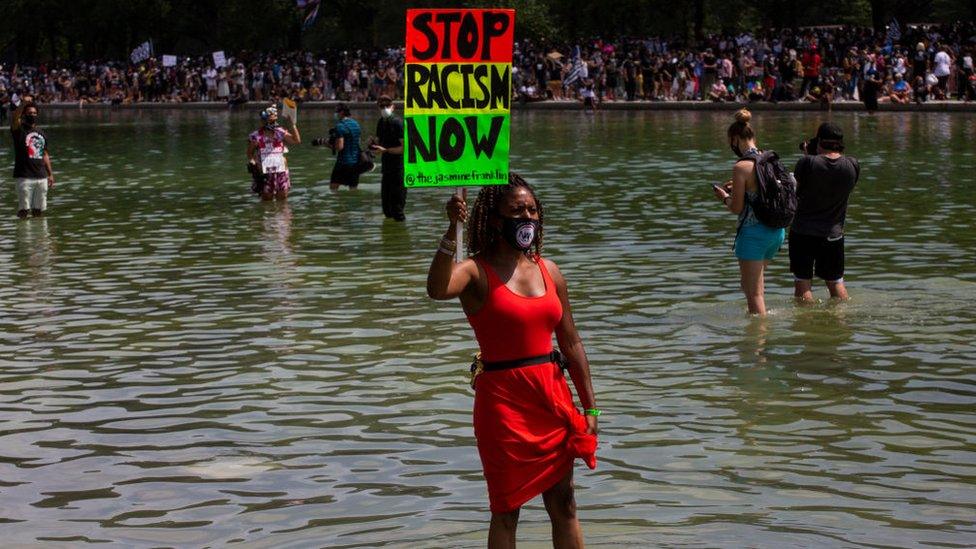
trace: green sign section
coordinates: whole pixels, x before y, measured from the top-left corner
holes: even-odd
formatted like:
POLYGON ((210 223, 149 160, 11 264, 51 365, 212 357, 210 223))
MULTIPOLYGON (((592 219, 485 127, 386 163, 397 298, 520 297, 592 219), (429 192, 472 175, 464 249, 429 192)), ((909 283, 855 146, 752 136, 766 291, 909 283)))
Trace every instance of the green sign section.
POLYGON ((405 142, 404 183, 406 187, 454 187, 508 184, 510 134, 510 116, 507 112, 488 114, 453 114, 425 115, 407 114, 404 119, 406 137, 405 142))

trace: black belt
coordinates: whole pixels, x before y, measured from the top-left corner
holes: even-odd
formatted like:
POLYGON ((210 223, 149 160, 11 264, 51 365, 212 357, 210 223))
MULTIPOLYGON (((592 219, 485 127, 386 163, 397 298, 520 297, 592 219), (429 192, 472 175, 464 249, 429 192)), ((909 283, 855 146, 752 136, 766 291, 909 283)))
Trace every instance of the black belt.
POLYGON ((562 369, 566 369, 565 360, 559 350, 554 350, 547 354, 529 357, 508 361, 504 361, 492 362, 482 361, 483 367, 483 371, 492 371, 505 370, 533 365, 543 364, 551 362, 554 363, 562 369))

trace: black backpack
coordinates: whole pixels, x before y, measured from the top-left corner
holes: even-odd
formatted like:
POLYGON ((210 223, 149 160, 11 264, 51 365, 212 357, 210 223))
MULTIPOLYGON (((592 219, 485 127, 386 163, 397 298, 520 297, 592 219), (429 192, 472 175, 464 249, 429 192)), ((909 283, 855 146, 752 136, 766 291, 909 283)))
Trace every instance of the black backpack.
POLYGON ((754 159, 755 164, 757 187, 756 199, 749 203, 758 220, 765 225, 772 228, 787 228, 792 222, 797 210, 797 183, 792 173, 788 171, 782 163, 777 153, 773 151, 764 151, 748 154, 742 158, 754 159))

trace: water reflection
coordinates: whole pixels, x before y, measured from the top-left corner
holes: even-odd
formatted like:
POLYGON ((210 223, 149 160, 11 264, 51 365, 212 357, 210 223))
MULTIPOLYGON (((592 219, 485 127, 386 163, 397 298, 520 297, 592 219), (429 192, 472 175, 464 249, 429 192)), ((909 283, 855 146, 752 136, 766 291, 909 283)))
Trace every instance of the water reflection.
POLYGON ((50 235, 49 222, 47 217, 33 217, 16 221, 16 228, 17 252, 15 258, 28 268, 31 278, 35 279, 49 274, 55 257, 55 250, 50 235))
POLYGON ((768 362, 768 357, 766 353, 767 340, 770 329, 770 322, 760 317, 753 317, 751 314, 744 331, 741 337, 735 337, 736 345, 739 351, 741 365, 746 367, 753 366, 765 366, 768 362))
POLYGON ((16 278, 22 280, 23 288, 26 292, 24 297, 36 307, 42 309, 50 303, 50 294, 57 289, 52 282, 57 260, 56 248, 50 234, 48 217, 33 217, 16 221, 16 250, 13 259, 20 268, 16 278))
POLYGON ((405 222, 399 222, 386 218, 379 228, 381 242, 385 253, 384 255, 396 256, 401 254, 408 249, 411 237, 411 226, 405 222))
POLYGON ((263 214, 262 223, 263 227, 261 243, 263 256, 273 269, 271 276, 273 284, 283 283, 295 275, 296 263, 293 251, 292 232, 292 223, 293 215, 291 205, 284 201, 264 201, 259 204, 263 214))

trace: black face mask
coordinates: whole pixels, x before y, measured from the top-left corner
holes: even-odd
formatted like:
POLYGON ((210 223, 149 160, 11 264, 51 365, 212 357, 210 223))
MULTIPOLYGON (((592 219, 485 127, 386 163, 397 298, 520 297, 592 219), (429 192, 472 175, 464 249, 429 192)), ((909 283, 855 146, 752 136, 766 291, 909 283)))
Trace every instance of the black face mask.
POLYGON ((523 252, 529 251, 534 243, 535 243, 539 233, 540 225, 538 220, 523 218, 516 218, 502 217, 502 235, 508 244, 514 248, 523 252))
POLYGON ((26 126, 32 126, 36 123, 36 119, 37 119, 36 115, 23 115, 22 118, 22 123, 26 126))

